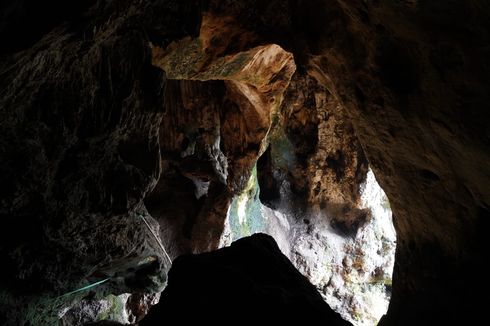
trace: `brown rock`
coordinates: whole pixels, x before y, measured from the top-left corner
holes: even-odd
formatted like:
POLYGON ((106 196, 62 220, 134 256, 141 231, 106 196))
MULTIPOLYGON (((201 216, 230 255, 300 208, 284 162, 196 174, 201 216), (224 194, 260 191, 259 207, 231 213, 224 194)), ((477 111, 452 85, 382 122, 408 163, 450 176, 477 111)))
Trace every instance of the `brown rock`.
MULTIPOLYGON (((483 286, 468 285, 468 280, 485 280, 486 231, 490 214, 490 153, 488 104, 490 100, 489 37, 490 6, 485 0, 459 1, 252 0, 188 1, 89 1, 83 6, 68 6, 58 1, 39 4, 7 0, 2 6, 0 65, 0 181, 1 253, 4 270, 1 321, 24 325, 27 314, 23 307, 46 295, 55 295, 71 289, 100 266, 123 266, 135 243, 138 259, 154 251, 147 234, 134 221, 146 198, 151 212, 157 217, 174 254, 215 248, 230 197, 242 190, 259 155, 265 150, 266 138, 294 69, 293 55, 300 74, 316 79, 316 87, 327 89, 326 106, 334 112, 330 128, 313 147, 300 138, 312 134, 325 120, 293 107, 291 132, 297 135, 309 171, 322 174, 319 187, 299 178, 299 171, 292 172, 296 189, 307 193, 308 203, 340 199, 347 203, 356 201, 350 182, 355 181, 363 160, 353 149, 347 157, 340 151, 351 143, 336 143, 335 132, 350 133, 344 118, 346 114, 371 166, 389 198, 395 215, 398 243, 391 308, 382 325, 473 324, 485 309, 484 302, 475 299, 483 286), (165 77, 152 63, 166 70, 172 78, 163 101, 165 77), (189 101, 196 93, 210 103, 189 101), (330 149, 315 152, 324 145, 330 149)), ((298 85, 313 85, 312 79, 298 85)), ((114 284, 114 292, 123 290, 114 284)))
MULTIPOLYGON (((232 197, 243 189, 257 160, 267 145, 267 136, 271 128, 273 115, 277 114, 283 95, 295 70, 293 56, 275 44, 262 46, 241 52, 223 55, 226 51, 221 47, 222 43, 215 44, 214 39, 219 40, 221 35, 226 39, 234 30, 231 19, 220 20, 205 14, 199 38, 195 39, 186 38, 165 48, 153 47, 153 64, 163 69, 168 78, 175 80, 166 91, 174 93, 167 97, 178 99, 168 103, 167 110, 168 119, 164 120, 160 135, 163 152, 172 152, 169 164, 175 166, 182 175, 194 182, 195 187, 204 186, 206 195, 201 203, 194 202, 195 208, 190 212, 185 208, 176 208, 180 216, 187 215, 187 223, 184 216, 169 223, 165 212, 159 212, 158 206, 167 207, 160 204, 150 205, 150 211, 159 218, 161 224, 170 224, 165 228, 174 230, 165 235, 171 248, 176 241, 186 244, 175 253, 188 251, 201 252, 218 248, 218 243, 224 228, 224 222, 232 197), (183 238, 179 230, 185 223, 186 234, 183 238)), ((158 188, 147 202, 156 202, 167 195, 158 188)), ((165 172, 161 180, 162 185, 167 182, 165 172)))
POLYGON ((398 245, 393 288, 393 301, 385 324, 402 325, 424 324, 431 325, 447 320, 453 322, 478 315, 482 308, 480 303, 462 298, 476 297, 475 290, 467 286, 467 279, 481 279, 485 258, 483 230, 488 223, 490 195, 488 164, 490 157, 487 131, 489 123, 486 107, 489 100, 488 86, 490 78, 487 62, 489 6, 482 2, 422 1, 388 2, 376 1, 297 1, 286 4, 282 1, 270 1, 265 5, 255 1, 240 2, 231 1, 213 1, 209 8, 219 16, 225 12, 230 16, 240 17, 241 26, 255 33, 258 39, 276 43, 294 53, 299 69, 305 69, 335 96, 348 114, 370 164, 391 202, 398 234, 398 245), (282 17, 278 28, 275 8, 281 8, 282 17))

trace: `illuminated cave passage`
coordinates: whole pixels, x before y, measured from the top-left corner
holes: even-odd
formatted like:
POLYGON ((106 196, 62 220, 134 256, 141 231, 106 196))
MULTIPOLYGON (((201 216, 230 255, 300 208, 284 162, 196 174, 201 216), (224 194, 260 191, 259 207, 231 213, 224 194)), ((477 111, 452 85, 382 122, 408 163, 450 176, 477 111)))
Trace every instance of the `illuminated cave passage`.
POLYGON ((159 184, 174 184, 165 179, 167 174, 189 184, 185 192, 188 203, 194 201, 194 209, 189 206, 168 212, 171 202, 178 203, 183 200, 168 197, 176 189, 170 188, 164 192, 158 187, 146 202, 150 212, 163 226, 166 245, 177 255, 187 250, 197 253, 230 245, 232 241, 261 232, 272 235, 283 252, 293 263, 317 288, 328 303, 346 319, 358 325, 375 325, 388 308, 395 249, 395 237, 388 200, 376 181, 344 110, 332 94, 311 77, 299 72, 294 73, 296 66, 291 55, 275 44, 255 47, 221 57, 219 48, 207 37, 221 37, 218 30, 226 31, 228 39, 241 30, 230 23, 225 28, 222 21, 205 14, 198 39, 177 41, 166 49, 153 48, 153 63, 165 70, 168 78, 166 112, 167 116, 160 131, 160 139, 165 169, 159 184), (263 180, 262 195, 272 209, 262 204, 259 198, 259 180, 263 180), (180 228, 187 228, 187 236, 179 236, 180 228))
POLYGON ((264 232, 274 237, 282 251, 293 263, 316 287, 331 307, 355 325, 375 325, 388 308, 391 289, 396 237, 388 200, 371 171, 343 109, 327 91, 310 78, 295 74, 287 92, 270 138, 270 145, 259 160, 244 190, 235 197, 228 212, 226 228, 222 238, 222 245, 257 232, 264 232))
POLYGON ((86 0, 74 4, 58 0, 38 1, 4 0, 0 6, 0 251, 2 274, 0 281, 0 325, 16 326, 59 325, 135 325, 247 323, 285 324, 372 325, 389 326, 477 325, 487 303, 478 295, 487 292, 485 281, 473 286, 468 280, 486 280, 487 232, 490 219, 489 64, 490 7, 488 1, 278 0, 86 0))
POLYGON ((395 232, 392 224, 391 213, 386 196, 377 183, 370 170, 366 182, 362 186, 364 190, 359 210, 368 215, 368 219, 350 221, 356 225, 347 227, 335 225, 335 218, 348 216, 347 211, 337 210, 338 215, 333 218, 323 210, 307 213, 296 210, 289 204, 294 201, 291 196, 274 210, 260 203, 257 196, 258 186, 249 188, 233 202, 228 217, 229 228, 225 233, 224 244, 257 232, 267 233, 274 237, 283 253, 292 260, 293 264, 314 284, 330 306, 355 325, 375 325, 387 310, 391 293, 392 277, 395 249, 395 232))

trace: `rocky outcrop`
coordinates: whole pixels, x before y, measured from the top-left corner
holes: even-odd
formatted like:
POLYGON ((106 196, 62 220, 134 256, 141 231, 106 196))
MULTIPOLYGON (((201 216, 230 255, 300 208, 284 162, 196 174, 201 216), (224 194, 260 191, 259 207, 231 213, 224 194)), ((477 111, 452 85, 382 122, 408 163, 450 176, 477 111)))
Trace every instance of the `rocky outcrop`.
MULTIPOLYGON (((390 201, 397 233, 397 249, 391 306, 381 325, 473 324, 484 309, 484 301, 476 299, 480 287, 468 285, 468 280, 485 280, 485 236, 490 214, 490 143, 488 134, 490 6, 483 0, 461 1, 305 0, 107 1, 86 1, 74 6, 58 1, 3 1, 0 28, 0 185, 0 251, 2 266, 0 324, 50 324, 57 316, 50 313, 81 297, 57 296, 99 280, 110 279, 98 287, 97 295, 135 291, 145 292, 161 287, 167 265, 155 240, 138 218, 143 215, 157 231, 151 214, 160 222, 162 236, 173 255, 216 248, 225 226, 224 217, 234 195, 241 196, 248 185, 255 161, 264 150, 294 64, 304 80, 296 83, 299 87, 325 88, 329 94, 317 99, 332 104, 336 122, 348 117, 350 127, 340 122, 332 130, 343 132, 352 128, 366 158, 390 201), (168 84, 162 68, 174 79, 168 84), (193 95, 204 100, 191 104, 193 95), (194 116, 197 123, 187 128, 194 116)), ((296 171, 278 178, 289 179, 302 207, 320 205, 339 198, 351 213, 356 197, 349 182, 358 182, 357 168, 367 170, 359 150, 343 157, 336 149, 350 144, 328 143, 332 150, 310 151, 322 145, 318 127, 327 120, 292 108, 293 124, 285 129, 295 134, 294 143, 306 160, 300 170, 316 176, 315 183, 296 171)), ((339 215, 335 224, 344 234, 355 230, 358 215, 339 215)), ((266 178, 262 198, 270 204, 277 200, 278 182, 266 178)))
POLYGON ((99 300, 95 298, 85 298, 75 304, 60 311, 59 315, 60 319, 60 326, 83 325, 91 325, 97 323, 111 322, 117 325, 131 325, 135 324, 145 317, 150 307, 158 302, 161 293, 145 294, 133 294, 125 293, 117 296, 111 295, 99 300))
POLYGON ((153 47, 153 65, 164 70, 170 81, 167 89, 166 116, 160 128, 160 141, 163 155, 162 168, 163 172, 159 184, 146 201, 152 215, 157 217, 164 230, 163 236, 174 256, 182 253, 207 251, 217 249, 225 226, 225 219, 233 197, 244 189, 254 166, 267 145, 267 137, 272 125, 273 117, 278 114, 283 95, 296 68, 292 55, 275 44, 237 50, 231 53, 220 47, 219 41, 240 34, 240 30, 214 17, 204 15, 199 38, 186 38, 165 48, 153 47), (183 200, 190 203, 184 207, 180 204, 183 200))
POLYGON ((391 212, 386 196, 375 180, 373 173, 369 170, 365 183, 359 184, 361 199, 355 208, 365 216, 347 231, 337 228, 335 221, 343 217, 341 212, 339 217, 326 210, 312 210, 298 211, 285 197, 280 201, 275 202, 277 206, 273 209, 262 204, 258 195, 260 191, 255 174, 251 178, 245 191, 235 198, 228 213, 226 226, 221 243, 228 246, 231 241, 259 232, 263 232, 273 236, 284 255, 288 257, 296 268, 312 283, 330 306, 344 318, 356 325, 375 325, 386 312, 391 294, 392 276, 396 241, 391 212))
POLYGON ((237 17, 243 27, 264 41, 277 43, 294 54, 299 70, 306 70, 335 96, 346 111, 373 170, 390 200, 395 217, 398 245, 393 284, 393 295, 390 311, 382 325, 438 324, 443 320, 451 321, 474 318, 483 307, 479 302, 463 300, 475 296, 474 290, 467 286, 466 280, 483 277, 479 272, 485 259, 483 230, 488 223, 490 202, 488 164, 490 152, 487 131, 489 123, 486 109, 489 99, 488 40, 490 9, 483 1, 462 2, 446 1, 323 1, 270 1, 265 4, 255 1, 212 1, 208 9, 216 14, 237 17))
POLYGON ((326 210, 332 216, 336 217, 331 223, 345 233, 351 229, 356 230, 356 223, 362 223, 362 212, 355 208, 360 204, 360 186, 365 180, 368 168, 368 163, 345 110, 335 97, 324 87, 308 75, 297 73, 294 77, 285 97, 274 131, 271 135, 269 152, 264 155, 258 164, 259 180, 262 188, 261 199, 272 208, 280 204, 276 201, 293 201, 304 210, 326 210))
POLYGON ((242 193, 234 198, 227 217, 227 227, 222 237, 223 244, 257 232, 263 232, 273 236, 284 254, 290 258, 295 267, 312 282, 332 308, 355 325, 375 325, 386 312, 390 298, 393 266, 396 240, 389 203, 372 172, 367 170, 367 161, 348 118, 336 99, 312 78, 298 71, 293 77, 269 138, 269 147, 259 160, 257 166, 242 193))
POLYGON ((246 323, 299 321, 304 322, 316 322, 320 320, 328 325, 350 325, 336 313, 331 310, 308 280, 296 270, 290 262, 280 251, 272 237, 262 234, 256 235, 236 241, 230 247, 221 249, 214 252, 195 255, 185 255, 176 259, 169 274, 169 284, 163 293, 159 304, 153 307, 140 325, 160 325, 167 320, 178 320, 183 323, 196 322, 212 322, 218 324, 229 323, 231 317, 246 323))
POLYGON ((158 130, 163 114, 165 74, 151 64, 150 42, 165 46, 171 39, 179 39, 199 29, 199 8, 195 2, 161 1, 145 4, 134 1, 120 1, 88 2, 86 7, 61 6, 52 8, 52 3, 45 3, 46 21, 37 18, 30 20, 39 6, 33 2, 5 1, 1 7, 9 10, 2 12, 1 36, 14 35, 17 30, 30 36, 2 48, 0 64, 0 181, 2 185, 0 204, 0 253, 2 264, 0 323, 16 325, 51 325, 57 322, 57 311, 85 294, 61 295, 103 279, 110 279, 94 289, 101 295, 112 293, 159 291, 164 284, 169 263, 140 216, 144 217, 156 230, 158 226, 147 213, 142 201, 156 184, 160 173, 160 154, 158 130))

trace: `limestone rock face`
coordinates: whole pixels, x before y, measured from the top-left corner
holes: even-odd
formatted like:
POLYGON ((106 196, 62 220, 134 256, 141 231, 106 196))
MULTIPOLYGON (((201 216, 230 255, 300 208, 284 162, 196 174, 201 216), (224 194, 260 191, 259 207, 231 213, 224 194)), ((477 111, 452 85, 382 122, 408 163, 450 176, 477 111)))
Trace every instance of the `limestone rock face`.
POLYGON ((345 110, 335 97, 324 87, 308 75, 296 73, 285 97, 275 130, 271 135, 269 152, 265 154, 259 163, 259 179, 263 189, 261 197, 269 206, 274 207, 281 196, 285 196, 284 190, 288 187, 291 194, 289 200, 296 200, 298 205, 305 209, 327 209, 340 220, 332 221, 346 230, 356 221, 359 213, 346 214, 359 204, 360 194, 359 186, 365 181, 368 163, 345 110), (342 214, 334 214, 342 211, 342 214))
MULTIPOLYGON (((472 280, 486 280, 486 232, 490 218, 490 146, 488 105, 490 78, 490 4, 484 0, 459 1, 317 0, 154 0, 92 0, 77 2, 4 0, 0 5, 0 249, 3 276, 0 282, 0 324, 23 325, 49 325, 57 322, 57 313, 86 299, 102 300, 110 294, 154 292, 162 287, 169 264, 140 216, 163 241, 173 258, 183 253, 209 251, 228 241, 234 226, 226 223, 226 215, 236 212, 239 217, 262 208, 244 205, 256 196, 277 212, 288 190, 290 204, 301 211, 326 211, 332 218, 327 226, 351 236, 364 227, 359 188, 370 166, 389 200, 398 237, 390 309, 379 325, 477 324, 485 305, 476 292, 486 292, 487 283, 475 285, 472 280), (292 165, 288 154, 281 158, 286 169, 272 163, 274 147, 301 159, 292 165), (107 278, 105 282, 91 291, 59 297, 69 292, 107 278), (249 180, 260 182, 262 192, 255 191, 249 180)), ((274 229, 294 228, 284 215, 278 215, 274 229)), ((292 248, 283 236, 278 245, 292 248)))
POLYGON ((164 45, 174 38, 179 39, 195 32, 199 25, 199 8, 189 2, 181 5, 178 1, 156 1, 150 5, 132 1, 87 1, 85 7, 55 6, 49 2, 36 14, 36 3, 7 1, 2 3, 2 21, 0 35, 12 38, 18 31, 23 39, 2 48, 0 64, 0 181, 2 185, 0 204, 0 253, 2 264, 0 323, 15 325, 52 325, 56 323, 57 311, 88 292, 59 296, 97 281, 110 279, 96 288, 99 294, 160 291, 165 282, 169 263, 140 217, 144 216, 156 231, 158 226, 147 213, 142 200, 156 184, 160 173, 160 151, 158 133, 163 114, 165 74, 151 64, 150 41, 164 45), (35 18, 31 25, 30 17, 48 11, 45 21, 35 18))
POLYGON ((204 15, 199 38, 187 38, 163 48, 153 47, 153 64, 165 71, 169 81, 167 89, 166 116, 160 128, 160 141, 163 155, 162 166, 162 176, 158 185, 146 201, 151 213, 163 226, 164 238, 173 255, 189 252, 201 252, 217 249, 225 226, 225 219, 233 197, 241 192, 245 187, 255 164, 268 145, 267 141, 274 117, 278 112, 284 93, 296 68, 292 55, 275 44, 265 45, 230 53, 224 51, 215 40, 239 33, 234 27, 212 17, 204 15), (189 205, 181 206, 182 199, 189 205))
POLYGON ((321 320, 328 325, 350 325, 336 313, 331 310, 308 280, 296 270, 287 258, 283 255, 272 237, 262 234, 255 235, 236 241, 230 247, 221 249, 214 252, 195 255, 184 255, 176 259, 169 274, 169 284, 162 294, 160 302, 150 310, 149 314, 140 325, 162 325, 165 321, 178 320, 185 323, 193 322, 223 324, 228 323, 230 318, 239 318, 241 322, 252 323, 259 321, 270 322, 317 322, 321 320), (191 305, 193 310, 189 311, 191 305))
POLYGON ((158 302, 161 293, 147 294, 132 294, 126 293, 117 296, 111 295, 99 300, 87 298, 64 310, 60 311, 60 325, 66 326, 77 325, 84 325, 105 322, 112 322, 117 325, 132 325, 140 321, 147 313, 150 307, 158 302))
POLYGON ((269 138, 269 148, 259 160, 256 168, 243 192, 233 200, 227 219, 228 228, 221 238, 223 244, 257 232, 263 232, 273 236, 284 254, 290 258, 295 267, 312 282, 332 308, 355 325, 375 325, 386 312, 389 303, 396 239, 388 200, 376 180, 372 172, 367 170, 367 161, 348 118, 335 98, 312 78, 299 72, 294 75, 269 138))
POLYGON ((383 325, 429 325, 458 320, 468 322, 483 309, 480 301, 463 299, 475 297, 474 289, 467 286, 466 280, 485 277, 481 274, 486 255, 482 230, 488 226, 490 201, 488 115, 490 72, 488 68, 488 38, 490 7, 485 1, 460 2, 450 1, 357 1, 353 0, 331 1, 270 1, 265 4, 255 0, 240 1, 210 1, 209 10, 217 15, 236 17, 242 27, 264 42, 273 42, 293 53, 299 70, 306 71, 335 96, 347 113, 372 169, 389 199, 393 210, 398 246, 395 266, 391 307, 383 325))

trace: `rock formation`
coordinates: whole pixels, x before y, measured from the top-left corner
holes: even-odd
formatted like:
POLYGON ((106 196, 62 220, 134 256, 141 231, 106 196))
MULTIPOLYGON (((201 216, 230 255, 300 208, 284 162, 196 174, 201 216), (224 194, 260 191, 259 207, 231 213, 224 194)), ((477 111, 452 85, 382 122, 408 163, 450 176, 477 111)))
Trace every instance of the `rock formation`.
MULTIPOLYGON (((253 167, 267 146, 267 137, 271 127, 273 116, 277 114, 283 95, 296 68, 292 55, 276 45, 259 46, 246 51, 224 55, 220 47, 214 47, 213 40, 227 33, 228 38, 230 31, 216 26, 208 17, 204 16, 199 38, 182 40, 164 50, 157 47, 153 47, 153 64, 163 69, 173 82, 168 98, 173 99, 166 104, 168 119, 164 119, 160 131, 160 142, 163 154, 163 176, 160 182, 163 189, 157 188, 151 196, 154 204, 147 202, 151 210, 155 210, 154 216, 164 215, 159 220, 163 225, 168 218, 167 204, 161 205, 160 200, 167 197, 165 191, 174 192, 167 185, 166 172, 173 177, 172 169, 177 168, 177 173, 194 183, 195 190, 190 195, 195 201, 205 195, 204 202, 196 215, 195 211, 188 214, 194 219, 187 228, 189 242, 186 248, 194 253, 218 248, 218 241, 223 231, 224 219, 232 198, 243 190, 253 167)), ((173 235, 163 237, 170 240, 169 247, 178 240, 171 239, 180 235, 180 231, 169 225, 166 229, 173 229, 173 235)), ((181 217, 177 223, 185 223, 185 217, 181 217)))
POLYGON ((367 162, 351 125, 343 109, 330 93, 313 79, 298 72, 294 75, 269 138, 270 146, 259 160, 246 188, 233 201, 229 210, 222 240, 224 244, 259 231, 273 235, 282 251, 293 263, 317 288, 332 308, 355 325, 375 325, 387 310, 390 296, 396 237, 388 200, 376 181, 372 172, 367 170, 367 162))
POLYGON ((177 320, 184 323, 200 323, 227 324, 235 320, 246 323, 269 322, 275 323, 296 321, 305 323, 322 321, 331 326, 349 325, 325 303, 314 287, 301 275, 281 252, 272 237, 262 234, 255 235, 236 241, 230 247, 221 249, 214 252, 197 255, 185 255, 176 259, 169 275, 169 285, 162 294, 160 302, 156 305, 142 322, 140 326, 162 325, 167 321, 177 320))
POLYGON ((485 234, 490 216, 489 84, 490 5, 484 0, 459 1, 311 0, 154 0, 88 0, 71 4, 58 0, 40 2, 5 0, 0 6, 0 221, 0 254, 2 264, 0 323, 10 325, 48 325, 58 323, 59 313, 129 293, 135 298, 148 297, 163 289, 169 264, 160 245, 160 240, 173 259, 182 254, 212 250, 227 242, 227 214, 255 195, 270 209, 281 212, 283 183, 289 184, 293 203, 299 210, 328 211, 334 227, 345 235, 362 228, 363 214, 359 214, 360 186, 369 166, 388 197, 397 234, 397 244, 390 309, 379 325, 476 324, 486 305, 476 294, 486 290, 485 275, 485 234), (273 161, 274 152, 283 144, 301 160, 283 168, 273 161), (256 179, 262 188, 259 194, 248 182, 256 179), (85 291, 71 292, 97 282, 101 283, 85 291))
POLYGON ((439 324, 444 321, 473 320, 482 309, 481 302, 462 299, 474 297, 474 292, 466 283, 484 268, 480 265, 485 259, 482 231, 488 222, 489 180, 488 168, 489 152, 487 129, 489 119, 485 108, 488 101, 488 22, 490 7, 482 2, 412 1, 393 2, 383 1, 273 1, 263 4, 258 1, 212 1, 208 8, 215 14, 236 17, 240 24, 263 41, 276 43, 294 54, 299 70, 305 70, 333 94, 346 111, 372 168, 389 199, 395 216, 394 221, 397 234, 397 248, 392 299, 387 317, 382 321, 383 325, 439 324))
POLYGON ((158 131, 163 115, 165 73, 151 64, 150 40, 166 43, 172 39, 193 35, 199 28, 199 11, 193 6, 175 1, 163 1, 147 4, 129 1, 97 2, 87 1, 83 8, 73 8, 59 2, 47 2, 38 13, 36 3, 8 1, 2 4, 2 38, 15 39, 2 48, 0 64, 1 85, 0 108, 0 182, 2 186, 0 213, 2 222, 0 252, 2 264, 0 323, 44 325, 54 324, 58 318, 57 311, 84 293, 60 296, 97 281, 110 278, 97 288, 99 295, 159 291, 165 283, 165 272, 170 267, 157 243, 141 219, 145 217, 156 231, 158 227, 141 202, 157 182, 160 172, 160 155, 158 131), (166 21, 164 26, 152 13, 153 9, 159 12, 160 18, 166 21), (46 12, 46 20, 37 17, 46 12))

